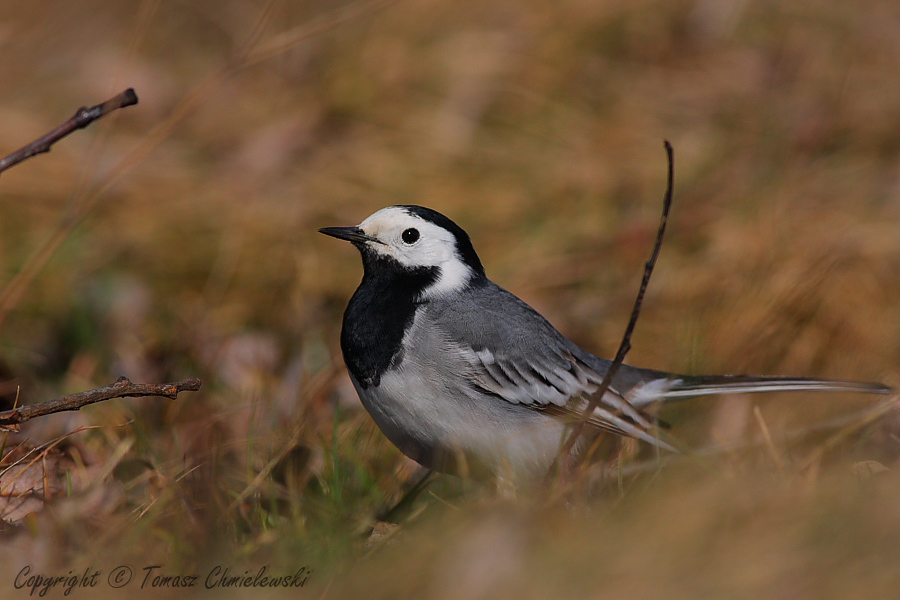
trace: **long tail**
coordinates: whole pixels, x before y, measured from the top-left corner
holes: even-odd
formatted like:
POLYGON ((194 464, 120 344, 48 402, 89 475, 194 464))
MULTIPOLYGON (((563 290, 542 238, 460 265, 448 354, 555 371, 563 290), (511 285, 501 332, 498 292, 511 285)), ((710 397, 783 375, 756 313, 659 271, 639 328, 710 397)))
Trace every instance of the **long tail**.
POLYGON ((799 391, 833 391, 880 394, 887 394, 896 391, 882 383, 829 380, 811 378, 741 375, 679 376, 653 378, 633 387, 627 395, 629 402, 638 409, 653 403, 679 400, 699 396, 720 394, 799 391))

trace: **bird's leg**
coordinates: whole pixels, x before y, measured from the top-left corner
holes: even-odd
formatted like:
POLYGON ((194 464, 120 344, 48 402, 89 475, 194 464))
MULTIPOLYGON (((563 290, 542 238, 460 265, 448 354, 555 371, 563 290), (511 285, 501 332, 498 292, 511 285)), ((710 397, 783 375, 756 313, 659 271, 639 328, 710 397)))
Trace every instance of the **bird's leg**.
POLYGON ((383 507, 376 515, 376 519, 380 521, 399 524, 402 519, 407 516, 414 502, 427 488, 435 479, 437 472, 433 470, 426 470, 392 507, 383 507))

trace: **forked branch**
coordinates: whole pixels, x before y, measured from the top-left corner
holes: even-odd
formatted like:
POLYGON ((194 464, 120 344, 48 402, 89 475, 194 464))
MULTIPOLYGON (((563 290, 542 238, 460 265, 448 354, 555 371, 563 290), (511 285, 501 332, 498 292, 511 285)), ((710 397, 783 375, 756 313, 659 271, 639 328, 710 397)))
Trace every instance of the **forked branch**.
POLYGON ((20 424, 33 418, 60 412, 78 410, 87 405, 115 398, 155 396, 160 396, 175 399, 179 393, 186 391, 198 391, 201 387, 201 379, 192 378, 174 383, 156 384, 146 384, 134 383, 125 377, 121 377, 113 383, 103 387, 73 394, 36 404, 27 405, 0 412, 0 430, 17 430, 20 424))

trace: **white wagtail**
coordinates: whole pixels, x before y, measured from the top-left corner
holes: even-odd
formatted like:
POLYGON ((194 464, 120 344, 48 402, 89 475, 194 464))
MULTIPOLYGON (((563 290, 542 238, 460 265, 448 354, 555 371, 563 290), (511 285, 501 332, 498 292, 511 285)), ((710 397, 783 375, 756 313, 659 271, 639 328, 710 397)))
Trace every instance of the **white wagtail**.
MULTIPOLYGON (((340 348, 361 401, 385 435, 406 455, 428 468, 446 471, 459 470, 461 457, 468 468, 475 466, 503 475, 542 474, 551 466, 573 417, 580 414, 611 364, 577 346, 522 300, 489 280, 466 232, 444 215, 422 206, 391 206, 374 213, 356 227, 325 227, 320 233, 352 242, 362 255, 364 275, 344 314, 340 348)), ((651 419, 641 410, 650 403, 710 394, 807 390, 886 393, 892 390, 882 384, 802 378, 746 376, 689 376, 622 365, 589 422, 593 428, 630 436, 671 452, 676 450, 653 434, 651 419)))

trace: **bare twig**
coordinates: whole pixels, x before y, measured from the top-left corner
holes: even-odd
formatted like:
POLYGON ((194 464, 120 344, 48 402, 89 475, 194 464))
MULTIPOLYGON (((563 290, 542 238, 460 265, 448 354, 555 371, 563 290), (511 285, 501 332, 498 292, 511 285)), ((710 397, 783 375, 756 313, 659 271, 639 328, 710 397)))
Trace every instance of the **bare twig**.
MULTIPOLYGON (((0 173, 36 154, 49 151, 53 144, 77 129, 85 128, 94 121, 118 109, 137 104, 139 98, 131 87, 116 96, 98 105, 88 108, 83 107, 77 110, 74 116, 55 129, 15 152, 0 160, 0 173)), ((78 215, 66 213, 62 216, 57 227, 29 258, 20 270, 0 292, 0 328, 7 315, 18 302, 37 273, 42 268, 79 220, 78 215)))
POLYGON ((291 49, 315 36, 372 13, 398 0, 361 0, 349 6, 337 8, 320 17, 277 36, 267 43, 259 42, 271 17, 273 2, 269 2, 262 11, 249 36, 233 58, 202 80, 175 105, 168 117, 151 130, 138 146, 125 155, 103 180, 80 201, 78 210, 61 218, 56 226, 26 261, 20 270, 0 292, 0 327, 34 280, 70 233, 91 210, 110 188, 145 159, 169 137, 178 125, 214 94, 235 72, 248 65, 272 58, 291 49))
POLYGON ((674 168, 673 148, 669 142, 665 140, 664 145, 667 154, 668 162, 667 188, 664 197, 661 218, 655 244, 650 258, 645 264, 644 272, 640 287, 633 307, 630 319, 615 357, 596 392, 592 396, 580 418, 574 424, 572 430, 562 446, 556 464, 560 465, 565 463, 578 439, 582 434, 586 424, 606 392, 624 360, 625 356, 631 347, 631 339, 641 308, 643 298, 660 251, 673 196, 674 168))
POLYGON ((162 396, 175 400, 180 392, 200 390, 201 384, 200 378, 192 378, 174 383, 158 384, 134 384, 127 377, 121 377, 113 383, 106 386, 62 397, 42 403, 21 406, 7 411, 0 412, 0 428, 15 429, 22 423, 33 418, 65 411, 75 411, 87 405, 115 398, 153 396, 162 396))
POLYGON ((51 131, 2 159, 0 159, 0 173, 25 160, 37 154, 49 152, 53 144, 78 129, 83 129, 96 120, 118 109, 138 104, 138 97, 131 87, 116 96, 102 103, 89 108, 85 107, 79 108, 72 117, 51 131))

